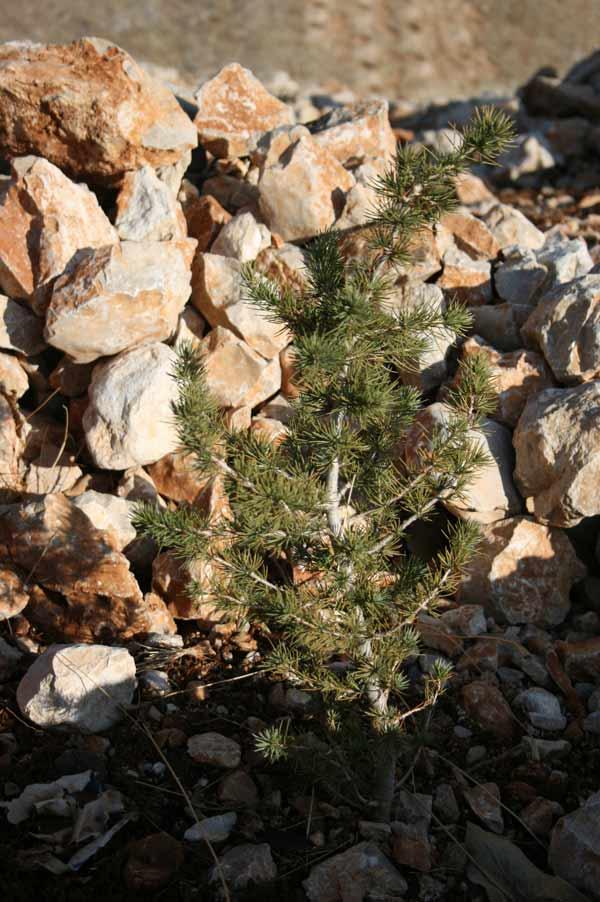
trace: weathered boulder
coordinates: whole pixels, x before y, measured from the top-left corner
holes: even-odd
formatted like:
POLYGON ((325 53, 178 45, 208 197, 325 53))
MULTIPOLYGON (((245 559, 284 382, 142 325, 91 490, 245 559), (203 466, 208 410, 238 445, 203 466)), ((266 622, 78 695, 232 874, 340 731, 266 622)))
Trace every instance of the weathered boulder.
POLYGON ((170 415, 170 404, 177 396, 177 385, 171 375, 175 361, 175 353, 165 345, 156 343, 125 351, 115 357, 97 365, 94 370, 89 391, 89 404, 83 417, 83 426, 89 451, 97 467, 117 470, 152 463, 177 448, 177 437, 174 423, 170 415))
POLYGON ((133 503, 114 495, 93 490, 87 490, 73 498, 72 502, 74 506, 85 513, 95 528, 102 532, 110 533, 118 550, 122 551, 128 544, 136 539, 137 533, 131 522, 133 503))
POLYGON ((245 341, 247 345, 269 360, 274 357, 292 340, 289 332, 282 325, 272 321, 267 314, 247 300, 243 282, 241 264, 233 258, 211 253, 196 255, 193 265, 192 286, 192 303, 212 326, 223 326, 245 341))
POLYGON ((120 239, 130 241, 166 241, 187 238, 187 223, 181 207, 173 193, 150 166, 146 165, 134 172, 127 172, 123 178, 116 203, 115 226, 120 239))
POLYGON ((198 132, 200 144, 217 157, 235 157, 247 155, 255 147, 260 136, 278 126, 294 122, 292 109, 269 93, 251 71, 235 62, 224 67, 211 79, 201 86, 195 97, 198 109, 194 123, 198 132))
POLYGON ((118 549, 117 542, 110 533, 96 529, 87 515, 62 494, 49 494, 36 500, 8 506, 0 516, 0 554, 34 578, 35 582, 64 598, 66 603, 54 602, 42 595, 32 600, 28 612, 28 619, 52 635, 83 641, 118 637, 125 638, 138 633, 153 631, 154 615, 147 611, 139 586, 129 568, 129 562, 118 549))
POLYGON ((523 304, 513 304, 505 303, 475 307, 470 310, 473 316, 473 327, 474 331, 492 345, 502 351, 512 351, 521 349, 524 343, 521 334, 521 328, 531 313, 531 307, 523 304))
POLYGON ((447 214, 440 220, 440 225, 449 231, 459 249, 467 254, 474 260, 491 260, 498 256, 500 245, 487 225, 480 219, 469 213, 456 211, 447 214))
POLYGON ((179 241, 127 241, 118 245, 83 251, 55 284, 46 316, 45 337, 48 343, 66 352, 77 363, 90 362, 104 356, 110 356, 138 345, 166 339, 175 331, 179 317, 190 294, 191 264, 196 243, 190 239, 179 241))
POLYGON ((344 167, 356 167, 368 161, 374 161, 383 167, 389 164, 396 150, 396 141, 389 121, 387 100, 371 100, 334 108, 319 118, 307 124, 308 129, 318 143, 336 157, 344 167))
MULTIPOLYGON (((38 313, 44 309, 52 280, 63 272, 67 264, 80 249, 114 244, 118 240, 117 233, 102 210, 94 194, 85 185, 72 183, 53 163, 39 157, 29 156, 14 161, 12 177, 5 185, 0 196, 0 286, 10 297, 29 299, 38 313)), ((0 66, 0 142, 2 126, 2 79, 6 71, 0 66)), ((2 48, 0 44, 0 61, 2 57, 2 48)))
POLYGON ((247 407, 253 408, 278 392, 281 387, 281 367, 278 356, 268 361, 227 329, 217 326, 202 340, 202 346, 205 353, 205 366, 208 385, 219 406, 228 408, 247 407))
POLYGON ((22 713, 38 726, 76 729, 88 733, 100 732, 109 728, 123 717, 122 707, 131 703, 136 685, 134 659, 126 649, 96 645, 53 645, 32 664, 17 688, 17 702, 22 713))
POLYGON ((542 626, 553 626, 562 622, 570 610, 569 594, 573 583, 585 576, 585 567, 578 559, 571 543, 562 530, 540 524, 526 517, 515 517, 482 527, 482 541, 477 554, 466 568, 457 595, 460 603, 481 603, 496 620, 513 624, 532 623, 542 626))
POLYGON ((243 263, 254 260, 260 251, 271 245, 271 237, 269 231, 263 224, 259 224, 250 212, 239 213, 223 226, 211 247, 211 253, 233 258, 243 263))
POLYGON ((330 152, 323 148, 310 136, 303 136, 293 143, 276 162, 262 169, 258 184, 260 210, 268 227, 287 241, 307 239, 330 227, 343 210, 346 192, 355 184, 354 178, 330 152))
POLYGON ((86 37, 67 45, 52 45, 12 42, 0 46, 0 148, 2 156, 11 158, 27 154, 39 154, 70 175, 96 182, 112 181, 123 173, 148 164, 154 167, 174 165, 197 144, 196 130, 170 90, 154 80, 122 49, 99 38, 86 37))
POLYGON ((544 234, 517 209, 509 205, 498 203, 489 210, 482 218, 494 236, 501 249, 514 245, 534 249, 541 248, 545 240, 544 234))
POLYGON ((569 385, 590 381, 600 376, 600 274, 590 274, 559 286, 544 296, 525 323, 522 329, 523 338, 541 349, 558 382, 569 385))
POLYGON ((557 526, 574 526, 584 517, 600 514, 600 424, 597 414, 600 397, 600 382, 592 382, 574 388, 558 389, 547 389, 529 399, 515 430, 513 440, 516 456, 515 480, 526 502, 527 509, 537 520, 557 526))

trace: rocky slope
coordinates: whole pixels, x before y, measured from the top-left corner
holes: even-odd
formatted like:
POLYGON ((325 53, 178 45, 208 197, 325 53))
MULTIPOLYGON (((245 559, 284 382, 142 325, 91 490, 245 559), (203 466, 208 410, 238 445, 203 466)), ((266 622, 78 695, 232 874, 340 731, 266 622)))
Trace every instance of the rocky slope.
MULTIPOLYGON (((424 407, 402 453, 413 455, 433 424, 445 424, 444 398, 460 356, 484 352, 496 377, 497 409, 475 438, 487 448, 491 462, 463 498, 410 538, 416 556, 433 546, 449 517, 473 519, 482 525, 483 547, 438 623, 425 615, 418 622, 426 650, 411 667, 416 686, 441 655, 456 665, 451 688, 406 760, 392 825, 371 823, 342 792, 269 766, 253 746, 254 733, 289 712, 310 723, 313 701, 299 691, 252 674, 260 658, 260 635, 249 627, 236 631, 212 600, 193 604, 185 590, 190 574, 176 559, 134 535, 129 518, 135 500, 199 505, 219 518, 227 505, 219 481, 199 481, 180 456, 168 408, 176 388, 170 375, 178 342, 189 339, 206 353, 208 380, 231 424, 275 441, 284 433, 294 386, 289 337, 246 303, 241 286, 241 263, 248 261, 284 284, 302 284, 302 243, 332 224, 345 231, 361 224, 373 199, 371 181, 391 157, 397 140, 444 145, 448 119, 468 116, 469 107, 416 109, 339 96, 276 97, 248 70, 233 62, 178 103, 173 94, 118 48, 95 38, 68 45, 0 46, 0 149, 7 166, 0 190, 0 387, 2 482, 0 517, 0 763, 3 769, 4 858, 13 861, 11 883, 29 892, 53 875, 49 898, 83 898, 88 878, 108 898, 169 887, 170 898, 218 898, 226 883, 234 897, 347 901, 369 897, 492 900, 540 884, 549 900, 600 898, 600 812, 597 771, 600 724, 600 563, 598 549, 600 446, 600 257, 597 176, 600 58, 592 56, 563 79, 540 75, 507 104, 520 130, 519 144, 489 185, 473 174, 457 184, 461 206, 415 246, 414 264, 399 275, 392 306, 460 299, 473 311, 473 334, 458 347, 441 334, 410 379, 423 391, 424 407)), ((349 232, 347 254, 359 252, 349 232)))

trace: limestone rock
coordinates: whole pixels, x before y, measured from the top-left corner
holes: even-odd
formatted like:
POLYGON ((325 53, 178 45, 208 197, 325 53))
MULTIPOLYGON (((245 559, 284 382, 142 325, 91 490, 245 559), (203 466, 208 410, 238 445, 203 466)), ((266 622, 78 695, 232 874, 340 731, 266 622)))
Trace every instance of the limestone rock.
POLYGON ((255 147, 260 136, 278 126, 294 122, 292 109, 269 93, 251 71, 235 62, 224 67, 211 79, 203 84, 195 96, 198 110, 194 123, 198 131, 200 144, 217 157, 235 157, 247 155, 255 147))
MULTIPOLYGON (((521 500, 512 481, 513 457, 510 432, 505 426, 487 418, 480 430, 469 430, 468 439, 483 448, 490 458, 490 463, 472 480, 464 491, 462 499, 452 499, 445 502, 447 509, 462 518, 471 519, 481 523, 490 523, 521 511, 521 500)), ((434 432, 447 430, 451 416, 451 409, 443 403, 437 402, 420 411, 406 436, 404 448, 404 455, 407 461, 416 463, 418 452, 426 447, 434 432)))
POLYGON ((535 250, 514 245, 504 249, 504 260, 496 269, 494 275, 494 283, 499 297, 505 302, 529 306, 533 307, 548 278, 548 268, 538 260, 535 250))
POLYGON ((258 183, 260 211, 268 227, 287 241, 307 239, 330 227, 342 211, 346 194, 355 183, 353 177, 330 152, 324 149, 311 137, 301 137, 288 148, 276 163, 263 169, 258 183))
POLYGON ((211 248, 211 253, 233 258, 242 263, 252 261, 256 258, 259 252, 270 245, 270 234, 264 225, 259 225, 251 212, 239 213, 222 227, 211 248))
POLYGON ((600 376, 600 274, 591 274, 576 279, 558 287, 544 296, 524 325, 522 331, 523 337, 541 349, 558 382, 569 385, 590 381, 600 376))
POLYGON ((456 211, 447 214, 440 220, 440 225, 451 233, 458 248, 469 255, 473 260, 492 260, 497 256, 500 250, 500 246, 493 234, 483 221, 469 213, 456 211))
POLYGON ((124 242, 119 245, 83 252, 62 277, 55 283, 46 318, 45 337, 48 343, 65 351, 77 363, 90 362, 100 357, 113 355, 139 345, 168 338, 176 329, 178 318, 190 294, 191 266, 195 243, 192 239, 181 241, 124 242))
POLYGON ((9 354, 0 353, 0 390, 6 395, 10 395, 17 399, 21 397, 25 394, 29 387, 29 380, 26 372, 20 364, 18 358, 9 354))
POLYGON ((501 249, 514 245, 527 248, 536 249, 540 248, 544 243, 545 238, 543 233, 536 227, 518 210, 511 206, 499 203, 490 209, 482 218, 496 239, 501 249))
POLYGON ((268 361, 227 329, 216 326, 203 341, 203 349, 206 354, 205 363, 208 385, 219 406, 228 408, 247 407, 253 408, 278 392, 281 386, 281 367, 278 357, 268 361))
POLYGON ((64 46, 12 42, 0 46, 0 146, 3 156, 10 158, 26 154, 40 154, 72 176, 98 182, 112 181, 123 173, 148 164, 155 167, 175 164, 197 144, 196 130, 170 90, 151 78, 121 48, 97 38, 87 37, 64 46))
POLYGON ((208 732, 190 737, 187 744, 188 753, 194 762, 223 768, 234 769, 238 767, 241 761, 241 747, 237 742, 216 732, 208 732))
POLYGON ((31 312, 28 308, 5 296, 0 295, 0 348, 21 353, 27 357, 41 353, 47 347, 43 338, 43 322, 31 312))
POLYGON ((269 359, 274 357, 292 340, 289 332, 280 324, 273 322, 266 313, 256 307, 246 299, 240 262, 231 258, 211 253, 196 255, 193 266, 192 287, 192 303, 212 326, 221 326, 230 330, 255 351, 269 359))
POLYGON ((97 530, 110 533, 115 542, 115 546, 120 552, 131 542, 136 539, 137 533, 131 522, 133 504, 124 499, 114 495, 91 490, 86 490, 72 500, 74 506, 83 511, 97 530))
POLYGON ((516 453, 515 481, 526 500, 527 508, 538 520, 557 526, 574 526, 584 517, 600 514, 600 425, 597 414, 600 397, 600 382, 591 382, 574 388, 558 389, 547 389, 529 399, 515 430, 513 440, 516 453))
POLYGON ((483 603, 487 611, 499 621, 515 624, 532 623, 542 626, 552 626, 563 622, 570 609, 569 593, 573 583, 585 575, 585 568, 577 558, 572 545, 563 531, 537 523, 526 517, 516 517, 482 527, 482 543, 477 554, 467 567, 458 591, 458 600, 463 603, 483 603))
POLYGON ((22 714, 39 726, 77 729, 89 733, 100 732, 109 728, 123 716, 120 707, 131 703, 135 689, 135 661, 126 649, 96 645, 52 645, 31 666, 17 687, 17 701, 22 714))
POLYGON ((512 351, 521 349, 524 344, 521 334, 521 328, 531 313, 531 307, 526 305, 506 303, 470 308, 473 318, 473 328, 475 332, 495 347, 503 351, 512 351))
POLYGON ((54 603, 42 596, 31 603, 27 618, 52 634, 82 641, 112 637, 129 637, 138 633, 152 631, 153 616, 148 613, 139 587, 129 568, 129 561, 118 551, 116 542, 111 534, 95 528, 89 518, 62 494, 49 494, 37 500, 7 507, 0 517, 0 546, 3 556, 26 572, 35 571, 35 582, 63 597, 67 605, 54 603), (40 556, 40 549, 46 549, 44 555, 40 556))
POLYGON ((177 437, 174 424, 170 416, 170 404, 177 396, 177 386, 171 375, 175 361, 174 351, 162 344, 152 344, 126 351, 95 367, 89 391, 89 404, 83 418, 83 426, 89 451, 96 466, 105 469, 120 469, 153 463, 177 448, 177 437))
POLYGON ((407 890, 407 883, 400 873, 375 843, 364 841, 313 866, 307 879, 303 881, 303 887, 310 902, 347 902, 347 900, 364 898, 375 894, 381 897, 402 897, 407 890))
MULTIPOLYGON (((82 249, 113 244, 118 240, 116 232, 101 208, 94 194, 85 185, 72 183, 55 165, 40 157, 28 156, 14 161, 12 178, 3 188, 0 197, 0 286, 11 297, 35 300, 36 313, 44 309, 49 286, 54 278, 62 273, 76 252, 82 249)), ((0 144, 2 139, 3 97, 7 87, 1 84, 7 70, 0 66, 0 144)), ((0 44, 0 61, 3 48, 0 44)))
POLYGON ((438 280, 437 285, 445 291, 468 305, 476 306, 485 304, 491 301, 491 265, 486 259, 474 259, 467 253, 457 248, 452 247, 443 255, 444 269, 442 277, 438 280))
POLYGON ((585 893, 592 899, 600 900, 600 792, 590 796, 581 807, 561 818, 552 830, 549 852, 549 863, 555 873, 585 893))
POLYGON ((389 121, 388 104, 385 100, 372 100, 354 103, 347 106, 336 107, 319 118, 308 123, 307 127, 319 145, 334 155, 343 166, 352 168, 371 160, 378 162, 382 168, 389 164, 396 150, 396 141, 389 121))
POLYGON ((510 427, 514 428, 529 398, 554 384, 551 372, 540 355, 533 351, 519 350, 503 354, 484 342, 480 336, 475 335, 464 341, 461 350, 461 358, 465 359, 475 354, 483 354, 487 361, 498 401, 493 418, 510 427))
POLYGON ((76 463, 72 454, 66 451, 61 453, 61 449, 49 443, 43 443, 38 456, 29 464, 24 483, 24 491, 30 494, 41 495, 66 492, 73 488, 82 476, 83 472, 76 463))
POLYGON ((174 452, 166 455, 156 462, 148 466, 148 472, 159 493, 166 498, 174 501, 195 504, 206 487, 207 478, 198 474, 193 468, 191 456, 180 452, 174 452))
POLYGON ((116 203, 115 226, 120 239, 130 241, 163 241, 183 239, 187 237, 187 224, 180 205, 173 193, 150 166, 146 165, 134 172, 126 173, 122 181, 116 203))
POLYGON ((230 213, 222 206, 216 198, 211 195, 205 195, 195 199, 184 208, 184 212, 187 223, 188 235, 198 241, 198 252, 207 252, 223 226, 232 218, 230 213))

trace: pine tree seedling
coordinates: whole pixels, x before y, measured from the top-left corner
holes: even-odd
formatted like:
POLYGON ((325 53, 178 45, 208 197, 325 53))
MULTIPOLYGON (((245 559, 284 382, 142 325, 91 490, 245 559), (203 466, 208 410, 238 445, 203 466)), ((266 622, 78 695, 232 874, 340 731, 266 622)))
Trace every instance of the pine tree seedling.
MULTIPOLYGON (((190 592, 194 598, 213 598, 236 619, 261 624, 268 648, 263 665, 277 678, 316 695, 327 712, 328 722, 343 731, 346 711, 368 740, 373 755, 370 817, 389 821, 394 791, 398 746, 411 718, 436 702, 449 676, 449 666, 440 662, 418 690, 410 683, 406 665, 420 650, 418 619, 453 594, 479 540, 476 527, 463 519, 448 529, 444 548, 425 561, 411 554, 405 541, 413 523, 429 518, 440 504, 461 498, 473 477, 488 462, 472 432, 495 407, 484 359, 473 356, 460 365, 459 377, 447 396, 448 422, 425 437, 410 456, 402 453, 407 434, 424 402, 416 388, 403 383, 401 374, 413 371, 439 330, 450 330, 458 339, 467 332, 471 316, 460 303, 449 302, 443 311, 429 307, 385 307, 401 267, 410 264, 414 237, 456 206, 455 179, 475 163, 492 163, 513 139, 510 121, 499 111, 484 107, 458 135, 453 149, 445 154, 414 146, 400 148, 391 167, 374 182, 378 201, 364 228, 369 248, 363 261, 347 263, 335 230, 317 236, 305 249, 306 283, 302 291, 281 287, 247 266, 244 273, 248 300, 293 335, 295 381, 301 394, 294 400, 287 435, 281 443, 268 443, 250 432, 229 431, 208 386, 202 355, 188 345, 181 346, 174 375, 180 391, 172 409, 181 446, 201 475, 224 480, 230 513, 218 521, 196 508, 161 509, 147 504, 137 507, 135 526, 184 561, 210 560, 213 577, 191 583, 190 592)), ((257 744, 263 753, 276 760, 294 740, 288 723, 262 732, 257 744)))

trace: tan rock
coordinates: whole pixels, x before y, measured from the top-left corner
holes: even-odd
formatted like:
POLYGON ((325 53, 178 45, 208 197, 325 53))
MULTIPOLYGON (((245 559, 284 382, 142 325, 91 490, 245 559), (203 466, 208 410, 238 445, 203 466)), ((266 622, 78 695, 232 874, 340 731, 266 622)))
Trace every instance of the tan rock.
POLYGON ((313 138, 302 137, 288 148, 276 163, 263 169, 258 183, 260 211, 268 227, 287 241, 307 239, 330 227, 343 210, 346 192, 355 184, 353 177, 332 154, 318 145, 313 138))
POLYGON ((199 109, 194 122, 198 131, 200 144, 217 157, 235 157, 247 155, 255 146, 260 136, 278 126, 294 122, 292 109, 268 92, 250 70, 244 68, 235 62, 222 68, 217 75, 202 85, 195 98, 199 109))
MULTIPOLYGON (((480 430, 469 430, 468 439, 482 448, 489 457, 489 464, 481 469, 464 491, 462 499, 454 499, 443 502, 446 508, 459 517, 482 523, 490 523, 521 512, 521 500, 512 480, 513 456, 510 431, 499 423, 486 418, 480 430)), ((418 464, 419 455, 429 447, 434 432, 445 434, 452 416, 450 407, 440 402, 436 402, 420 411, 405 438, 403 455, 409 464, 418 464)))
POLYGON ((26 372, 20 364, 18 358, 9 354, 0 353, 0 391, 17 399, 21 397, 29 389, 29 381, 26 372))
POLYGON ((256 172, 262 168, 275 164, 284 152, 296 141, 302 137, 310 137, 310 130, 304 124, 292 124, 288 125, 282 125, 266 133, 258 140, 256 148, 251 152, 251 160, 256 172))
POLYGON ((28 609, 28 619, 49 634, 71 640, 91 641, 95 639, 126 638, 149 630, 151 624, 145 612, 142 594, 125 557, 118 551, 111 535, 96 529, 86 515, 61 494, 49 494, 41 499, 8 507, 0 516, 0 543, 2 553, 27 573, 35 574, 35 582, 64 598, 66 604, 60 604, 43 596, 33 599, 28 609))
POLYGON ((175 452, 166 455, 156 462, 148 466, 148 472, 158 492, 163 496, 173 501, 195 504, 206 487, 208 477, 202 477, 194 470, 192 456, 179 452, 175 452))
POLYGON ((466 569, 458 593, 458 600, 464 603, 482 603, 489 614, 499 621, 513 624, 532 623, 542 626, 552 626, 562 622, 570 610, 569 593, 574 582, 585 577, 585 567, 580 563, 568 538, 561 530, 540 524, 527 517, 516 517, 482 527, 482 542, 478 552, 466 569))
POLYGON ((187 224, 181 207, 173 193, 165 183, 159 179, 156 173, 151 167, 146 165, 134 172, 126 173, 122 181, 116 203, 115 225, 120 239, 131 241, 163 241, 185 239, 187 235, 187 224))
POLYGON ((55 283, 46 318, 45 337, 48 343, 67 352, 75 362, 86 363, 103 356, 109 356, 139 345, 168 338, 176 329, 179 316, 189 296, 191 275, 190 270, 195 244, 192 239, 170 242, 124 242, 119 245, 83 252, 62 277, 55 283))
POLYGON ((529 399, 515 430, 513 441, 516 453, 515 481, 526 500, 527 509, 538 521, 557 526, 574 526, 583 518, 600 514, 600 424, 597 413, 600 402, 600 382, 592 382, 575 388, 565 389, 547 389, 529 399))
POLYGON ((306 286, 306 273, 303 253, 297 246, 284 242, 281 247, 272 247, 262 250, 258 255, 254 264, 256 270, 274 282, 282 288, 294 291, 302 291, 306 286))
POLYGON ((509 706, 499 689, 492 684, 481 680, 473 682, 464 687, 462 695, 463 703, 469 717, 473 719, 481 729, 492 734, 501 740, 508 741, 514 737, 516 723, 509 706))
POLYGON ((455 187, 458 199, 460 203, 466 206, 472 206, 490 202, 496 203, 495 195, 491 192, 482 179, 469 172, 456 176, 455 187))
POLYGON ((498 256, 500 249, 499 243, 485 223, 471 214, 460 212, 453 212, 445 215, 441 221, 441 225, 451 233, 458 248, 467 254, 475 260, 491 260, 498 256))
POLYGON ((195 128, 169 89, 148 76, 124 50, 98 38, 84 38, 67 45, 8 43, 0 47, 0 146, 3 156, 13 157, 31 153, 43 156, 69 174, 92 181, 105 182, 147 164, 154 167, 174 165, 197 144, 195 128))
POLYGON ((115 495, 87 489, 72 500, 73 505, 84 512, 96 529, 110 534, 118 551, 122 551, 131 542, 136 539, 137 533, 131 522, 133 510, 133 503, 115 495))
POLYGON ((152 344, 126 351, 95 366, 89 392, 89 404, 83 416, 83 426, 89 451, 96 466, 105 469, 121 469, 155 462, 166 454, 176 450, 178 442, 175 426, 170 413, 170 404, 177 396, 177 385, 171 374, 175 361, 175 353, 163 344, 152 344))
POLYGON ((260 251, 270 246, 271 236, 266 226, 258 223, 251 212, 239 213, 222 227, 211 248, 211 253, 233 258, 243 263, 253 261, 260 251))
POLYGON ((522 328, 522 334, 525 339, 541 349, 558 382, 569 385, 592 381, 600 376, 600 274, 590 274, 559 286, 543 296, 522 328))
POLYGON ((61 447, 55 447, 49 443, 44 443, 37 458, 29 464, 25 478, 24 485, 25 492, 37 495, 66 492, 73 488, 83 474, 70 452, 61 452, 61 447))
POLYGON ((300 395, 300 390, 298 386, 298 376, 295 365, 295 355, 293 346, 291 345, 281 351, 279 359, 281 368, 281 386, 282 394, 288 399, 292 400, 296 398, 300 395))
POLYGON ((444 255, 443 261, 444 265, 443 274, 436 284, 442 289, 466 304, 475 306, 487 304, 491 301, 492 294, 491 281, 491 267, 487 260, 481 259, 474 259, 467 253, 456 248, 450 248, 444 255))
POLYGON ((534 249, 540 248, 544 243, 545 235, 517 209, 509 205, 498 203, 483 216, 484 221, 496 239, 501 249, 514 245, 534 249))
POLYGON ((185 207, 184 211, 187 223, 188 235, 198 241, 198 252, 205 252, 209 250, 214 240, 218 235, 222 227, 231 219, 231 215, 219 202, 216 198, 210 195, 205 195, 197 198, 185 207))
POLYGON ((23 611, 29 602, 30 596, 21 577, 15 571, 3 563, 0 567, 0 620, 7 619, 17 615, 23 611))
POLYGON ((203 349, 206 355, 205 360, 208 385, 219 406, 226 407, 238 407, 243 406, 254 408, 277 392, 281 386, 281 368, 278 357, 268 361, 231 332, 221 327, 215 327, 203 341, 203 349))
POLYGON ((362 164, 369 160, 378 161, 383 167, 390 162, 396 151, 396 140, 389 121, 388 104, 386 100, 370 100, 335 108, 318 119, 308 123, 308 128, 316 141, 333 155, 344 167, 354 167, 362 164))
POLYGON ((273 322, 267 313, 259 309, 246 299, 246 291, 243 283, 241 265, 237 260, 215 254, 197 254, 193 263, 192 286, 192 302, 211 325, 225 327, 241 338, 252 348, 266 358, 273 358, 290 342, 291 337, 288 331, 280 324, 273 322))
MULTIPOLYGON (((13 297, 31 299, 37 312, 44 311, 50 282, 63 271, 76 252, 82 249, 113 244, 118 240, 116 232, 101 208, 94 194, 85 185, 72 183, 56 166, 41 157, 28 156, 14 161, 12 178, 5 186, 0 197, 0 287, 13 297)), ((2 130, 2 82, 5 72, 0 66, 0 142, 2 130)))
POLYGON ((22 491, 25 472, 23 460, 27 424, 19 412, 12 397, 0 392, 0 498, 4 497, 4 492, 22 491))
POLYGON ((28 357, 41 353, 47 347, 43 337, 43 321, 32 313, 28 308, 7 297, 0 295, 0 348, 20 353, 28 357))
POLYGON ((227 429, 231 431, 243 431, 250 428, 252 419, 252 413, 251 408, 242 406, 243 407, 231 408, 224 412, 224 420, 227 429))
POLYGON ((521 415, 529 398, 541 391, 554 385, 554 381, 550 371, 542 357, 533 351, 519 350, 503 354, 489 345, 479 336, 475 335, 465 341, 461 349, 461 359, 467 359, 473 355, 482 354, 487 361, 498 400, 498 404, 493 418, 513 428, 521 415))

